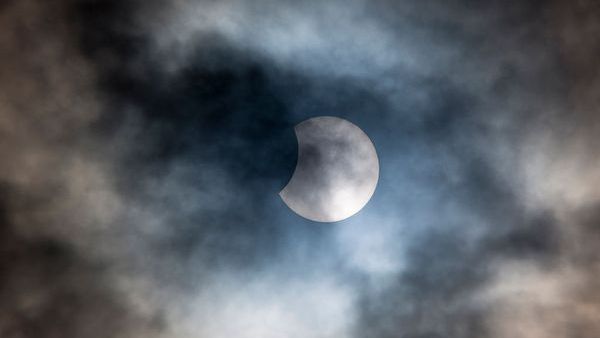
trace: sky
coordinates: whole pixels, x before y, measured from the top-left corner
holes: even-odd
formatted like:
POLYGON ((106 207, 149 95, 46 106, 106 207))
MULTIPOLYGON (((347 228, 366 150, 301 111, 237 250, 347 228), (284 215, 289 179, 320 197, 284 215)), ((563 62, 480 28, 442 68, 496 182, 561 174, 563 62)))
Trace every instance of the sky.
POLYGON ((308 1, 240 0, 5 0, 0 3, 0 332, 2 338, 444 338, 594 338, 600 335, 600 154, 597 142, 600 131, 600 5, 597 1, 341 0, 308 1), (297 147, 294 125, 315 116, 335 116, 353 122, 367 134, 377 150, 380 166, 378 187, 368 204, 357 214, 337 223, 312 222, 293 213, 277 195, 289 180, 296 165, 297 147))

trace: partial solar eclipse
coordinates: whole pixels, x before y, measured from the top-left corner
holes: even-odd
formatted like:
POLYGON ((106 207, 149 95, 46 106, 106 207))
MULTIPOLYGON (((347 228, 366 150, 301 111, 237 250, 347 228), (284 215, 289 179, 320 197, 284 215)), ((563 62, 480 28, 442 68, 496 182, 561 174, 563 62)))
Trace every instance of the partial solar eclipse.
POLYGON ((295 132, 298 142, 298 158, 297 165, 289 182, 278 194, 289 208, 299 215, 310 220, 320 222, 333 222, 340 221, 352 216, 361 210, 371 198, 376 188, 379 176, 379 163, 375 147, 369 138, 359 127, 344 119, 327 116, 322 116, 309 119, 302 122, 295 127, 295 132))

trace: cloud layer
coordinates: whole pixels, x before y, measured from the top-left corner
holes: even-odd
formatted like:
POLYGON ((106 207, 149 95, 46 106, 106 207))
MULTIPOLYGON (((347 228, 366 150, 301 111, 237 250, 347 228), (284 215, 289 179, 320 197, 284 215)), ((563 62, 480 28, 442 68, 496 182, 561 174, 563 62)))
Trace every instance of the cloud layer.
POLYGON ((491 337, 559 338, 594 337, 600 335, 600 288, 597 280, 600 251, 598 120, 600 7, 594 1, 492 2, 485 5, 467 1, 256 1, 62 1, 14 0, 0 4, 0 324, 1 337, 229 337, 376 338, 491 337), (291 213, 277 195, 293 171, 297 154, 293 126, 309 117, 331 115, 349 119, 368 134, 378 151, 381 177, 373 199, 359 214, 337 224, 317 224, 291 213))

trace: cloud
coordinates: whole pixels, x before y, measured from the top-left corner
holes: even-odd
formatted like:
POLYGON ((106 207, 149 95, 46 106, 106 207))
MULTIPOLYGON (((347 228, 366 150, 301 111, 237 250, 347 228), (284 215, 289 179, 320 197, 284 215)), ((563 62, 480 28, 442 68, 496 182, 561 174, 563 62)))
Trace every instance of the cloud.
POLYGON ((497 337, 596 336, 599 303, 597 295, 598 217, 596 145, 598 76, 595 70, 598 9, 592 2, 498 3, 484 6, 463 1, 413 3, 381 1, 274 2, 208 1, 62 1, 51 6, 40 1, 8 1, 0 6, 0 157, 0 244, 0 293, 6 304, 0 311, 0 336, 120 337, 497 337), (308 117, 331 114, 353 121, 373 139, 380 161, 380 182, 371 202, 355 217, 334 225, 315 224, 292 214, 277 195, 293 171, 297 150, 292 127, 308 117))

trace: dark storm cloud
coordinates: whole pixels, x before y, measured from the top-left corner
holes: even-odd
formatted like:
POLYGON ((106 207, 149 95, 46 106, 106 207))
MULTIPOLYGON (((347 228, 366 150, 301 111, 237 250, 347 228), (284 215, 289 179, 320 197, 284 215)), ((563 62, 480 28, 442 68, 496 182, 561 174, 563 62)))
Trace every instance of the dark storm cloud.
POLYGON ((51 238, 36 237, 28 239, 19 234, 9 220, 6 210, 12 206, 7 200, 18 200, 23 198, 8 189, 3 189, 1 195, 2 207, 0 241, 1 248, 0 271, 3 277, 0 283, 0 295, 2 299, 0 310, 0 334, 4 337, 128 337, 143 334, 148 337, 161 329, 160 317, 152 318, 145 318, 132 312, 122 300, 123 296, 112 287, 110 281, 104 274, 106 268, 100 263, 88 262, 68 244, 51 238))
POLYGON ((74 161, 94 161, 84 153, 86 126, 98 113, 98 96, 93 85, 95 72, 79 54, 68 19, 67 2, 54 2, 50 5, 40 1, 5 1, 0 10, 0 93, 0 154, 2 161, 0 168, 0 295, 2 302, 0 309, 0 336, 5 337, 129 337, 138 335, 151 336, 160 329, 160 322, 140 315, 133 311, 112 283, 104 263, 87 256, 84 227, 94 222, 84 202, 76 203, 77 187, 63 176, 70 171, 74 161))
POLYGON ((598 82, 596 58, 599 11, 594 3, 489 2, 485 6, 466 1, 387 2, 189 1, 64 1, 51 6, 40 1, 8 1, 0 6, 0 77, 1 233, 0 334, 10 337, 332 337, 586 337, 598 334, 597 236, 598 174, 597 138, 598 82), (291 214, 276 196, 294 169, 296 153, 293 125, 317 115, 336 115, 356 123, 375 142, 382 170, 377 193, 362 212, 340 224, 316 226, 291 214))

